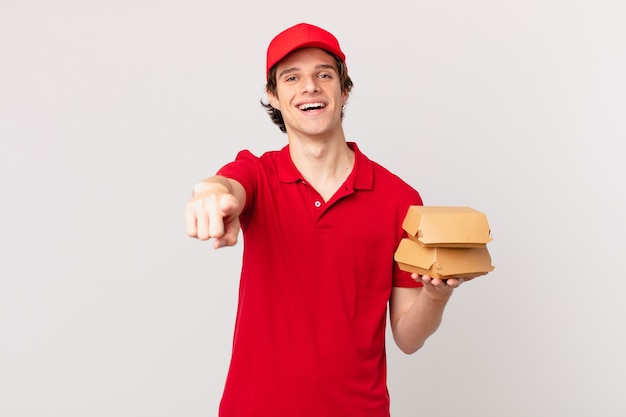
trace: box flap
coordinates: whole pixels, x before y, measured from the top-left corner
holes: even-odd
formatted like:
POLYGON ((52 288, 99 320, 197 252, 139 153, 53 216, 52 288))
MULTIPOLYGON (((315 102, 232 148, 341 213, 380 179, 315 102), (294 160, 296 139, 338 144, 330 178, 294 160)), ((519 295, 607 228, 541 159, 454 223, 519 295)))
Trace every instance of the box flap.
POLYGON ((401 241, 395 253, 394 258, 397 262, 418 266, 421 268, 429 270, 437 260, 437 254, 434 248, 426 248, 409 238, 403 238, 401 241))
POLYGON ((485 214, 470 207, 452 206, 414 206, 409 207, 402 226, 409 235, 424 246, 453 247, 482 247, 492 240, 489 226, 485 214))

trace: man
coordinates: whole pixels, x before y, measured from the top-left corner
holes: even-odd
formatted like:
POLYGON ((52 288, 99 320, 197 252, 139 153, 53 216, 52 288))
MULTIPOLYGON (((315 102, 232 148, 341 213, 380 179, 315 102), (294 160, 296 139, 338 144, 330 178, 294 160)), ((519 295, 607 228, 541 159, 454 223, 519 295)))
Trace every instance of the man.
POLYGON ((404 234, 401 224, 409 206, 423 204, 417 191, 394 175, 362 154, 355 143, 346 141, 342 125, 343 110, 352 87, 343 53, 335 36, 310 24, 298 24, 276 35, 267 50, 267 108, 272 119, 287 135, 288 143, 282 150, 267 152, 258 158, 247 151, 240 152, 235 161, 221 168, 216 175, 197 184, 186 208, 187 234, 202 240, 214 238, 214 248, 235 245, 241 227, 244 238, 243 260, 231 362, 220 407, 221 417, 389 417, 389 398, 386 385, 385 332, 387 304, 395 343, 406 353, 414 353, 439 326, 447 300, 462 280, 439 280, 400 271, 392 256, 404 234))

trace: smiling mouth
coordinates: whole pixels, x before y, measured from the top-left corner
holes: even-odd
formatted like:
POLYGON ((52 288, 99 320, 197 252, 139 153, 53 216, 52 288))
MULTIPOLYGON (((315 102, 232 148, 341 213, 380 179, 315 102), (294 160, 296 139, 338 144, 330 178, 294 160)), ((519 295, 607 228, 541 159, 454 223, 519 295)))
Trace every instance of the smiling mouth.
POLYGON ((299 110, 305 111, 318 110, 322 109, 326 107, 326 105, 322 103, 309 103, 298 106, 299 110))

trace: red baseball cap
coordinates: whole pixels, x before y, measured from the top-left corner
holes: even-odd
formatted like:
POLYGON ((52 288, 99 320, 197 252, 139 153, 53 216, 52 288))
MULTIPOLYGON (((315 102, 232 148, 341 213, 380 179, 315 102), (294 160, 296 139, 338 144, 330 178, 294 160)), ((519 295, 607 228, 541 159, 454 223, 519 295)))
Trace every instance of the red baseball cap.
POLYGON ((275 36, 270 43, 267 51, 266 74, 267 79, 270 69, 287 55, 297 49, 309 47, 313 47, 323 49, 338 57, 340 60, 345 62, 345 54, 341 51, 338 40, 329 32, 319 27, 305 23, 301 23, 287 29, 275 36))

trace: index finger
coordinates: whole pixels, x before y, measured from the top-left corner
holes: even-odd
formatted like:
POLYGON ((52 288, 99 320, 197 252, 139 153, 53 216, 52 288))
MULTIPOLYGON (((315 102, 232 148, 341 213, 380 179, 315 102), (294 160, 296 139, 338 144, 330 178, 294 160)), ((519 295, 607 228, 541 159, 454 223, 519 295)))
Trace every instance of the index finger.
POLYGON ((220 206, 217 196, 212 195, 207 198, 207 206, 206 210, 208 218, 208 238, 221 238, 224 234, 224 224, 223 217, 224 215, 220 206))

